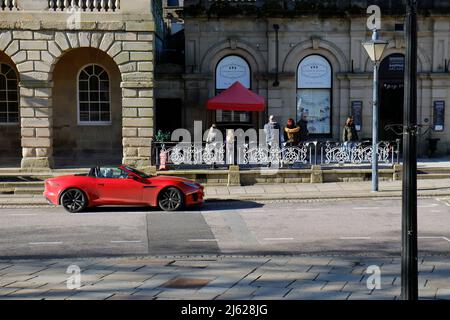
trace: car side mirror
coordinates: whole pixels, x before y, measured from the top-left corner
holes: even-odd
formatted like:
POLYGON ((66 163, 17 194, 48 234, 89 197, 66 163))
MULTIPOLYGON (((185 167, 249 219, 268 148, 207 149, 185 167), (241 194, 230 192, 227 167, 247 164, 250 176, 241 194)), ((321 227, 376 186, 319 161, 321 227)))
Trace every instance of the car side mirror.
POLYGON ((129 174, 127 178, 130 179, 132 179, 136 181, 139 181, 139 179, 135 176, 131 174, 130 175, 129 174))

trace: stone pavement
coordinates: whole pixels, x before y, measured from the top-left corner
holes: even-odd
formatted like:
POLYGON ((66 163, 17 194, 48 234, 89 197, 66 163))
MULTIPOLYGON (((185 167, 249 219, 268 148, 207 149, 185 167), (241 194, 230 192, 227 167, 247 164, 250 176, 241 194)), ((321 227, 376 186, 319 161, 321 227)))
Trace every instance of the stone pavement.
MULTIPOLYGON (((401 197, 402 181, 380 181, 380 192, 376 193, 371 193, 371 181, 361 182, 324 183, 312 184, 307 183, 299 184, 283 184, 240 186, 205 186, 206 200, 288 200, 296 199, 301 200, 359 198, 367 198, 378 197, 382 198, 391 197, 401 197)), ((441 196, 450 196, 450 179, 418 180, 418 195, 422 197, 441 196)), ((40 195, 0 195, 0 206, 6 206, 47 205, 46 200, 40 195)))
MULTIPOLYGON (((336 300, 399 299, 400 291, 400 258, 357 257, 351 258, 332 256, 288 256, 266 257, 242 256, 203 256, 201 257, 146 257, 33 260, 0 261, 0 299, 84 299, 143 299, 147 300, 160 299, 188 299, 211 300, 215 299, 238 300, 256 300, 260 299, 275 300, 287 299, 302 300, 336 300), (374 273, 366 273, 370 266, 380 267, 380 289, 369 289, 367 283, 369 279, 374 273), (68 271, 69 266, 81 268, 80 288, 68 290, 68 283, 73 285, 77 284, 76 276, 68 271)), ((450 257, 428 257, 419 258, 419 294, 421 299, 450 299, 450 257)))

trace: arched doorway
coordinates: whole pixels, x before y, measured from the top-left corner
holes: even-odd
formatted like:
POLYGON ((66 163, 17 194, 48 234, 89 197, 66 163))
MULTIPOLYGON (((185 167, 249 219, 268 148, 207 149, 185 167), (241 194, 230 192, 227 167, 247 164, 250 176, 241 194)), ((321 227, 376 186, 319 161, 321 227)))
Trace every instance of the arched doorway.
POLYGON ((399 53, 389 55, 381 62, 379 76, 379 93, 380 105, 379 136, 380 140, 387 141, 393 141, 399 138, 392 130, 387 130, 384 128, 388 125, 397 124, 403 124, 404 96, 404 78, 405 56, 399 53))
POLYGON ((18 73, 14 63, 7 55, 0 51, 0 167, 20 167, 21 155, 21 132, 19 110, 18 77, 18 73))
POLYGON ((57 63, 53 73, 54 86, 53 90, 54 160, 56 167, 87 167, 95 165, 113 165, 121 163, 123 154, 122 141, 122 98, 120 85, 121 79, 120 71, 113 59, 100 50, 92 48, 78 48, 65 53, 57 63))

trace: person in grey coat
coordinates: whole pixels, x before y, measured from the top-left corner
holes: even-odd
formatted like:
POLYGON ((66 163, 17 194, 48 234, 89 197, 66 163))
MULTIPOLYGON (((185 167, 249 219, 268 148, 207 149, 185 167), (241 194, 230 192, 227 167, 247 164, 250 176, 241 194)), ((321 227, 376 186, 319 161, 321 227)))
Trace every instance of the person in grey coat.
POLYGON ((267 145, 271 147, 272 148, 280 148, 282 144, 282 140, 281 127, 272 114, 269 118, 269 122, 265 124, 264 129, 266 140, 267 145))

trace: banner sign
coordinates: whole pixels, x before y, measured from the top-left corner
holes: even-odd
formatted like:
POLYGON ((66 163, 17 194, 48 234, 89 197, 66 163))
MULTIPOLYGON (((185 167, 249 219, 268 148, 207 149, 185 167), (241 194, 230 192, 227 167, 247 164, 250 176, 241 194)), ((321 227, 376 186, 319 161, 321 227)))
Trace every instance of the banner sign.
POLYGON ((434 102, 433 115, 433 127, 434 131, 444 131, 445 117, 445 101, 436 101, 434 102))
POLYGON ((219 90, 223 89, 227 89, 233 84, 238 81, 246 88, 250 89, 250 68, 247 62, 241 57, 232 55, 233 56, 228 56, 222 59, 217 66, 216 71, 216 89, 219 90))
POLYGON ((351 110, 351 116, 353 117, 356 130, 359 131, 361 131, 362 125, 362 101, 352 101, 351 110))
POLYGON ((297 87, 301 89, 310 89, 327 88, 331 88, 331 80, 332 78, 331 67, 329 63, 326 59, 321 56, 317 55, 311 55, 303 59, 298 68, 297 76, 298 80, 297 87))

